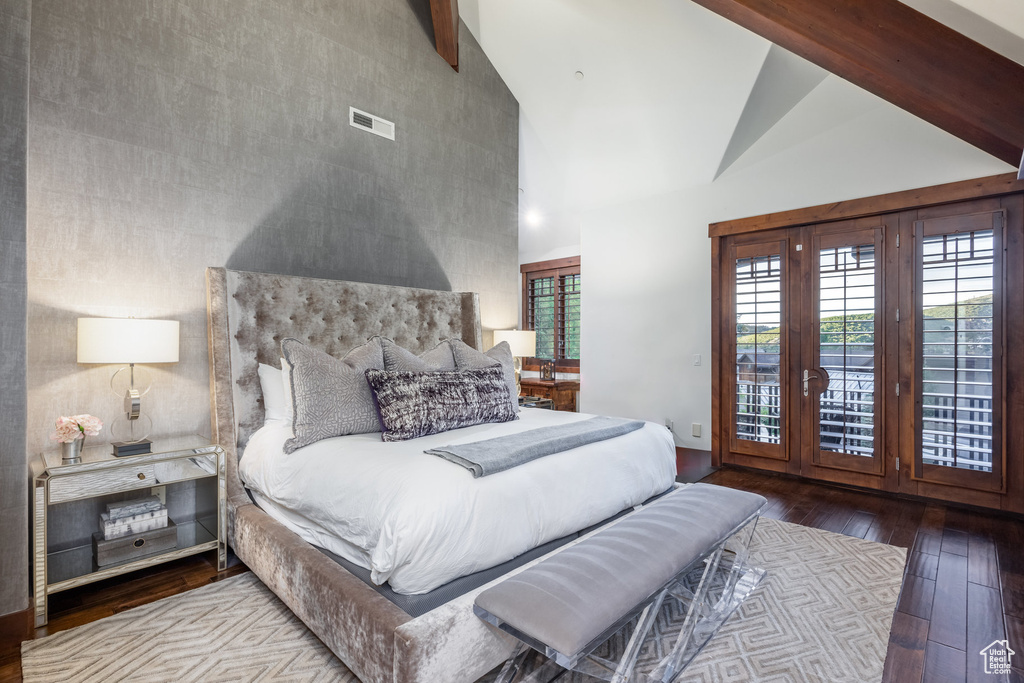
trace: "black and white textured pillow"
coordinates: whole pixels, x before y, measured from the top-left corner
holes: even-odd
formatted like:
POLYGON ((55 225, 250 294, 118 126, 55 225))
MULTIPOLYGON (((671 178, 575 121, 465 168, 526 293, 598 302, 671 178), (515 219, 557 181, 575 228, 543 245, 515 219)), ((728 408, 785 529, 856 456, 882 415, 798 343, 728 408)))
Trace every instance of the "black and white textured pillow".
POLYGON ((437 371, 452 371, 457 369, 450 343, 446 340, 442 341, 433 348, 426 351, 418 356, 387 338, 381 338, 383 346, 385 369, 389 371, 414 371, 418 372, 437 371))
POLYGON ((516 385, 513 356, 508 342, 503 341, 483 353, 477 350, 458 339, 449 339, 453 353, 456 366, 459 370, 500 366, 509 389, 510 402, 514 412, 519 413, 518 398, 518 390, 516 385))
POLYGON ((367 370, 364 375, 376 402, 383 441, 401 441, 478 424, 504 422, 518 419, 510 403, 508 387, 501 368, 496 366, 479 369, 428 372, 367 370))
POLYGON ((380 429, 373 398, 365 379, 366 369, 384 369, 382 342, 379 337, 373 337, 363 344, 354 348, 341 360, 292 338, 282 340, 282 353, 290 368, 290 380, 293 409, 293 437, 285 441, 284 450, 288 454, 302 447, 330 437, 376 432, 380 429))

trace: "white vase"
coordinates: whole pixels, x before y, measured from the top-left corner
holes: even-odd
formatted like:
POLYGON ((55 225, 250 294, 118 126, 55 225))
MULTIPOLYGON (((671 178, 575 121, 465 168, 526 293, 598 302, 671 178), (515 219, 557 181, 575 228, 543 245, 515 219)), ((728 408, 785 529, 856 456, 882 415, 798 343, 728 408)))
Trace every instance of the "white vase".
POLYGON ((81 454, 84 442, 84 437, 68 442, 61 442, 61 447, 62 465, 80 464, 82 461, 81 454))

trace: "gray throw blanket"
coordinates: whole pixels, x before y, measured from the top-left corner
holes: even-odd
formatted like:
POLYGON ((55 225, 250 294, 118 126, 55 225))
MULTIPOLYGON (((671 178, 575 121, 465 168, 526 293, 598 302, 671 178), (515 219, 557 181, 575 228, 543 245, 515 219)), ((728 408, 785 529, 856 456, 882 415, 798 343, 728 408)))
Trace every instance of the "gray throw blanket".
POLYGON ((425 453, 438 456, 469 469, 475 478, 503 471, 538 458, 629 433, 643 427, 645 422, 599 416, 573 423, 538 428, 524 432, 471 443, 452 445, 426 450, 425 453))

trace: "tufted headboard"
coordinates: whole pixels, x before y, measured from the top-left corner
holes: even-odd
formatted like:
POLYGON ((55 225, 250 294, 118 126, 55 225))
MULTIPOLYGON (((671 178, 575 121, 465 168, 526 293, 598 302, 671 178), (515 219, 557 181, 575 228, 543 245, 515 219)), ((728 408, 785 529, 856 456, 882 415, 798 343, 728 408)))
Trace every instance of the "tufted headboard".
POLYGON ((459 338, 478 350, 482 345, 478 299, 475 293, 450 292, 210 268, 206 271, 213 438, 229 453, 229 487, 238 483, 233 473, 238 451, 263 422, 264 412, 257 371, 259 362, 280 368, 280 339, 295 337, 338 357, 375 334, 383 336, 416 353, 429 349, 445 338, 459 338))

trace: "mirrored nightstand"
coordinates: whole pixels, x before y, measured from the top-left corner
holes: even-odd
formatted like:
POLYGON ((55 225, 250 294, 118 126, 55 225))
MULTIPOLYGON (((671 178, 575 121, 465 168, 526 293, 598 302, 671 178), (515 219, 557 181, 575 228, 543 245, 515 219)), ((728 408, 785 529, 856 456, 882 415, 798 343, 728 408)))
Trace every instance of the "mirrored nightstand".
POLYGON ((84 448, 80 465, 62 465, 59 451, 41 454, 32 460, 33 486, 33 580, 35 621, 37 628, 48 621, 48 598, 51 594, 201 552, 217 550, 218 571, 226 568, 227 557, 225 455, 221 447, 198 435, 173 439, 154 440, 151 453, 115 458, 109 444, 84 448), (166 506, 168 519, 176 528, 176 544, 169 548, 150 553, 140 549, 133 559, 101 567, 97 565, 93 547, 93 535, 99 528, 99 517, 109 503, 133 500, 151 495, 157 495, 166 506))

